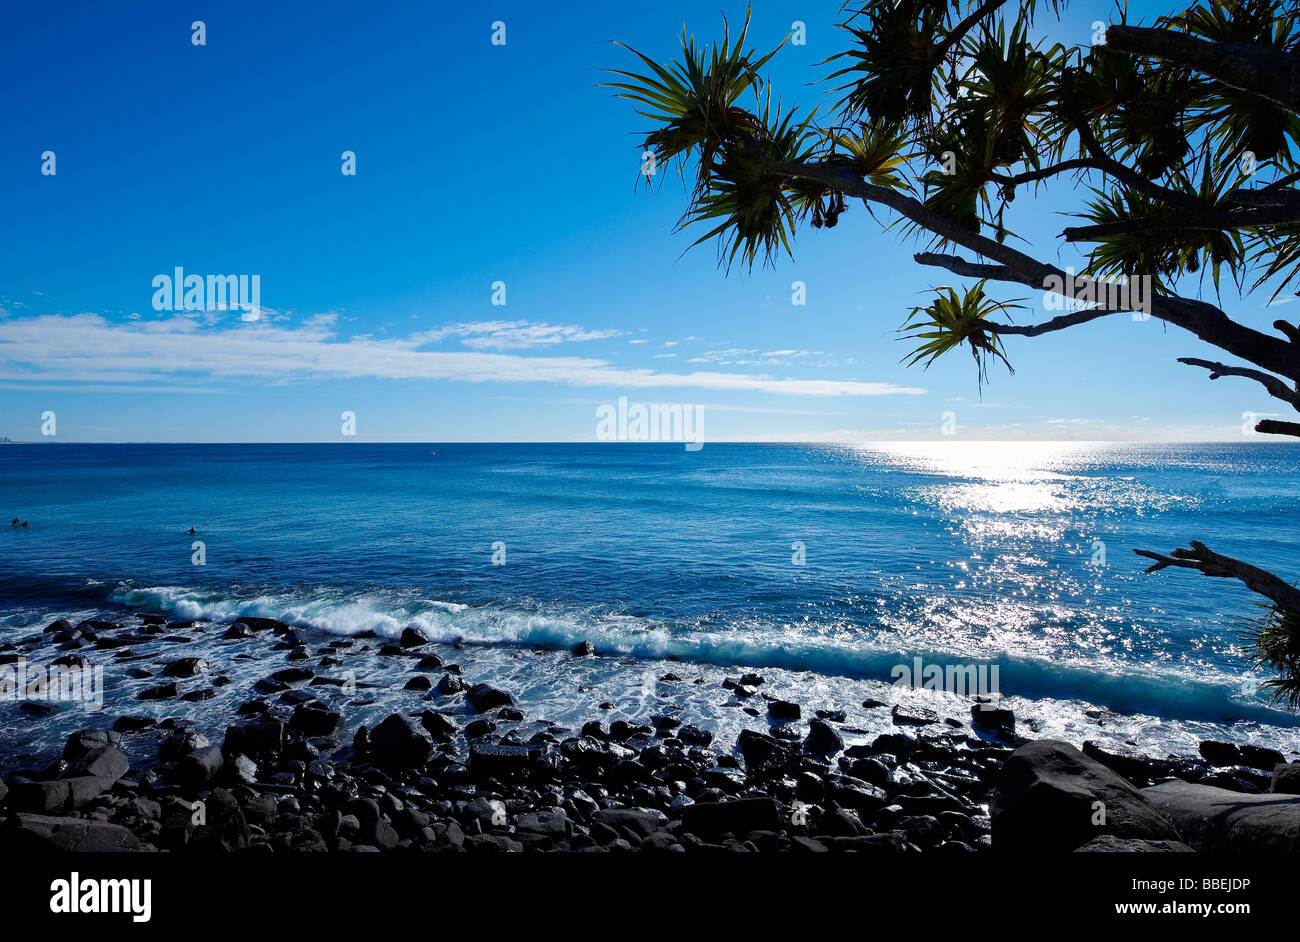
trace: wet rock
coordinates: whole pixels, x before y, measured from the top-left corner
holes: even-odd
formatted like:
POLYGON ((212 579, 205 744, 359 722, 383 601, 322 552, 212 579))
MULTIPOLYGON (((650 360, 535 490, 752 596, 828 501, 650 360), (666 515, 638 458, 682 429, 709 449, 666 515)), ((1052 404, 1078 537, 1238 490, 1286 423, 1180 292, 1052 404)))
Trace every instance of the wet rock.
POLYGON ((767 712, 770 717, 779 720, 797 720, 801 718, 801 709, 799 704, 782 700, 770 700, 767 705, 767 712))
POLYGON ((141 731, 155 726, 157 722, 153 717, 145 716, 122 716, 115 720, 113 726, 114 730, 124 733, 132 733, 141 731))
POLYGON ((1199 745, 1199 751, 1201 755, 1210 765, 1224 767, 1242 764, 1242 757, 1240 748, 1236 744, 1212 740, 1202 740, 1199 745))
POLYGON ((175 698, 179 692, 177 682, 173 681, 158 686, 146 689, 140 692, 137 699, 144 700, 162 700, 175 698))
POLYGON ((391 769, 406 769, 421 766, 427 761, 433 745, 427 733, 405 715, 393 713, 369 732, 370 747, 378 763, 391 769))
POLYGON ((746 769, 753 773, 779 772, 793 759, 793 748, 774 737, 744 729, 737 738, 737 743, 745 763, 746 769))
POLYGON ((1008 757, 1001 769, 990 806, 994 847, 998 850, 1040 852, 1071 851, 1101 834, 1148 840, 1179 840, 1178 835, 1148 798, 1110 769, 1066 743, 1042 739, 1020 747, 1008 757))
POLYGON ((208 737, 197 730, 190 729, 178 731, 170 735, 159 744, 158 752, 159 760, 164 763, 176 762, 198 749, 204 748, 210 745, 208 737))
POLYGON ((1286 762, 1285 756, 1280 752, 1274 749, 1256 746, 1252 744, 1243 744, 1240 749, 1242 760, 1241 764, 1253 769, 1272 771, 1277 765, 1286 762))
POLYGON ((1085 741, 1082 748, 1083 754, 1099 762, 1122 776, 1131 782, 1141 786, 1148 784, 1151 777, 1163 773, 1167 764, 1152 759, 1134 748, 1124 745, 1105 745, 1092 741, 1085 741))
POLYGON ((304 667, 296 667, 292 668, 286 668, 273 673, 272 678, 283 683, 290 684, 311 680, 316 676, 314 670, 304 667))
POLYGON ((256 632, 270 630, 283 634, 289 630, 289 626, 277 619, 248 616, 240 616, 235 623, 244 624, 256 632))
POLYGON ((403 630, 400 639, 400 646, 404 649, 408 648, 419 647, 429 643, 430 639, 424 632, 417 628, 413 627, 408 627, 403 630))
POLYGON ((222 635, 222 640, 236 640, 250 638, 254 636, 254 630, 249 626, 242 623, 237 623, 230 626, 222 635))
POLYGON ((416 666, 416 670, 431 670, 445 667, 444 659, 438 655, 434 654, 422 656, 416 666))
POLYGON ((449 741, 455 738, 459 730, 455 722, 446 715, 435 711, 426 710, 420 715, 421 724, 435 740, 444 741, 449 741))
POLYGON ((981 729, 987 730, 1003 736, 1009 737, 1014 735, 1016 719, 1012 710, 987 704, 976 704, 971 707, 970 713, 972 726, 981 729))
POLYGON ((436 686, 436 693, 447 696, 462 692, 466 689, 465 683, 458 677, 448 673, 443 676, 436 686))
POLYGON ((190 753, 177 762, 173 773, 176 781, 184 788, 195 790, 202 788, 214 779, 221 770, 225 760, 219 747, 207 746, 190 753))
POLYGON ((202 658, 196 657, 185 657, 169 663, 163 670, 163 676, 184 678, 197 676, 209 672, 210 668, 209 662, 202 658))
POLYGON ((466 695, 466 699, 478 712, 485 712, 499 706, 513 706, 513 700, 509 694, 487 683, 481 683, 470 688, 466 695))
POLYGON ((276 756, 284 749, 285 724, 279 720, 267 719, 262 721, 229 726, 226 730, 222 750, 225 755, 232 756, 240 754, 255 758, 276 756))
POLYGON ((580 657, 595 656, 597 653, 594 645, 590 640, 585 640, 575 645, 571 650, 572 655, 580 657))
POLYGON ((842 751, 845 745, 843 739, 837 731, 825 721, 821 719, 812 719, 809 724, 809 733, 804 742, 804 747, 806 751, 815 755, 834 755, 842 751))
POLYGON ((332 710, 317 701, 311 701, 296 707, 290 719, 289 729, 299 732, 308 737, 331 737, 343 728, 345 721, 343 715, 332 710))
POLYGON ((75 760, 97 749, 110 745, 118 745, 121 740, 120 734, 103 730, 87 729, 73 733, 66 742, 62 754, 64 759, 71 761, 75 760))
POLYGON ((927 725, 940 722, 940 718, 935 711, 922 707, 910 707, 896 703, 891 711, 892 721, 897 724, 914 725, 927 725))

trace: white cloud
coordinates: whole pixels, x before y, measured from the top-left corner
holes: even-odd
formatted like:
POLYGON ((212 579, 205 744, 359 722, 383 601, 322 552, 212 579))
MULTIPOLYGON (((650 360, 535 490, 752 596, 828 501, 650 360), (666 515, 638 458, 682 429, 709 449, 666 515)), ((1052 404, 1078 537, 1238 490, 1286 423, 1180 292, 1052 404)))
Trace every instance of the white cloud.
POLYGON ((630 389, 681 388, 764 392, 818 397, 923 394, 923 389, 886 383, 823 379, 803 379, 711 371, 672 373, 617 367, 604 360, 578 357, 526 356, 500 353, 426 350, 430 331, 399 339, 360 337, 339 339, 322 323, 295 327, 259 322, 210 327, 185 317, 116 324, 96 314, 38 316, 0 321, 0 382, 7 384, 118 384, 122 386, 166 382, 171 386, 227 380, 255 380, 270 385, 306 379, 382 379, 512 383, 537 382, 630 389))
POLYGON ((434 343, 450 338, 460 339, 462 344, 472 349, 522 349, 568 342, 580 342, 611 338, 622 334, 617 330, 588 330, 576 325, 556 325, 524 321, 484 321, 444 325, 414 336, 424 343, 434 343))

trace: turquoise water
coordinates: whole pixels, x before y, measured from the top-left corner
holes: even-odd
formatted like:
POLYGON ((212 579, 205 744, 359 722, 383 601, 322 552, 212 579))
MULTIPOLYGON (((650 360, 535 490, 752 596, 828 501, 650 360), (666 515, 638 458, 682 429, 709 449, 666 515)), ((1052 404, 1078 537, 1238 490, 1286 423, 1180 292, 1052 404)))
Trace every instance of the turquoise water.
MULTIPOLYGON (((892 668, 920 656, 928 663, 998 664, 1001 692, 1039 711, 1046 729, 1092 705, 1138 718, 1120 730, 1171 746, 1185 730, 1223 730, 1300 745, 1293 720, 1259 692, 1234 632, 1256 598, 1234 583, 1172 570, 1146 576, 1133 547, 1168 551, 1192 538, 1295 579, 1295 538, 1300 529, 1300 448, 1271 444, 1151 445, 947 442, 848 446, 713 444, 689 453, 680 445, 0 445, 0 516, 28 519, 29 527, 0 527, 0 636, 41 625, 56 615, 126 608, 202 620, 257 613, 333 634, 419 626, 437 640, 482 643, 488 663, 536 645, 565 648, 584 638, 595 642, 611 675, 670 658, 702 665, 748 665, 796 675, 828 697, 859 695, 862 682, 889 684, 892 668)), ((538 675, 534 698, 553 713, 569 702, 538 675)))

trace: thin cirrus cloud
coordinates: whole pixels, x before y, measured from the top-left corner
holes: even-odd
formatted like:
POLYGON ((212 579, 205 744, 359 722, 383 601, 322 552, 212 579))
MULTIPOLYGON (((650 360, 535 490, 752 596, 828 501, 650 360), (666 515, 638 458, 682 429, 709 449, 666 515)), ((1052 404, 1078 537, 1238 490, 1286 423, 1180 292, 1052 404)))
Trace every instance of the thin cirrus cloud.
POLYGON ((451 324, 418 334, 410 339, 433 343, 448 339, 458 339, 463 345, 472 349, 524 349, 567 342, 579 342, 606 339, 622 335, 618 330, 588 330, 576 325, 556 325, 523 321, 486 321, 451 324))
POLYGON ((324 322, 295 327, 259 322, 210 327, 183 315, 155 321, 112 322, 98 314, 50 315, 0 320, 0 384, 108 384, 123 389, 166 380, 174 388, 188 382, 259 381, 270 384, 317 379, 374 379, 517 383, 533 382, 634 389, 679 388, 765 392, 818 397, 923 394, 926 390, 888 383, 841 380, 781 378, 740 373, 710 372, 673 373, 617 366, 597 358, 524 355, 473 350, 424 350, 438 339, 492 337, 495 331, 516 331, 525 325, 512 323, 475 334, 420 332, 405 338, 338 338, 324 322))

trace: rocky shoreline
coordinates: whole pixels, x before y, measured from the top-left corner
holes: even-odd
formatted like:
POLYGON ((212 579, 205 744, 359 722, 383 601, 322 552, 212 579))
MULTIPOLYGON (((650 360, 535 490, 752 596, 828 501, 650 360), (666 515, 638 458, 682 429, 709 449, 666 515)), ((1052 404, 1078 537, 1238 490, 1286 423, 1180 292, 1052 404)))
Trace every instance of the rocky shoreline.
MULTIPOLYGON (((228 725, 208 728, 181 715, 118 714, 68 736, 59 759, 41 768, 6 768, 0 776, 0 846, 26 850, 203 852, 368 851, 734 851, 1027 852, 1089 850, 1300 850, 1300 765, 1272 749, 1205 741, 1199 758, 1156 758, 1088 741, 1080 751, 1065 743, 1019 737, 1013 713, 992 703, 973 703, 969 717, 948 717, 895 704, 891 730, 867 742, 846 744, 843 711, 815 710, 765 692, 762 676, 747 672, 723 681, 742 710, 768 721, 768 733, 744 730, 732 744, 670 712, 652 714, 645 724, 595 719, 574 730, 523 716, 509 692, 476 680, 438 654, 419 630, 407 629, 398 641, 356 637, 310 646, 295 628, 273 619, 242 617, 224 627, 218 644, 255 640, 283 653, 285 666, 259 679, 228 725), (421 694, 424 710, 392 713, 368 727, 349 717, 348 703, 373 703, 345 669, 356 646, 409 663, 407 690, 421 694)), ((89 650, 147 683, 136 696, 143 703, 203 702, 232 681, 201 657, 167 657, 166 644, 194 626, 149 614, 124 621, 55 622, 30 638, 0 644, 0 668, 54 646, 62 666, 90 665, 89 650)), ((20 705, 37 724, 53 705, 35 700, 20 705)), ((600 656, 585 642, 571 656, 600 656)))

